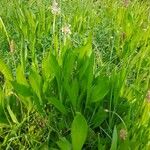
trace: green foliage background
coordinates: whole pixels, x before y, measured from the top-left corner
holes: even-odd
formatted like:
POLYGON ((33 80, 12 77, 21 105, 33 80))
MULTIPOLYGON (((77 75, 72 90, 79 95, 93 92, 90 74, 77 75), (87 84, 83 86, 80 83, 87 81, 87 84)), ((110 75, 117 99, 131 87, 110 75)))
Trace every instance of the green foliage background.
POLYGON ((0 3, 0 149, 12 150, 53 150, 57 149, 64 150, 82 150, 80 149, 91 150, 128 150, 150 150, 150 97, 149 93, 150 65, 150 6, 149 1, 131 0, 59 0, 57 7, 60 8, 60 14, 52 14, 52 8, 53 2, 49 0, 1 0, 0 3), (66 27, 70 29, 71 34, 64 34, 62 30, 66 27))

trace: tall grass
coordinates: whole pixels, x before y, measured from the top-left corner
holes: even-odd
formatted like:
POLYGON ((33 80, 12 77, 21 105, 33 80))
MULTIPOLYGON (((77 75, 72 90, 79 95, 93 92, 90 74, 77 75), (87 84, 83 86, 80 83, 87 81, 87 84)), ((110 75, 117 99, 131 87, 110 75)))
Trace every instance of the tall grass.
POLYGON ((70 150, 93 149, 104 149, 118 150, 127 149, 148 150, 150 147, 150 128, 149 113, 150 109, 149 80, 150 79, 149 72, 150 63, 149 56, 149 40, 150 36, 149 13, 149 2, 136 0, 132 1, 104 0, 86 0, 58 1, 40 0, 36 1, 32 0, 28 1, 14 0, 11 2, 4 0, 0 3, 1 8, 0 13, 0 34, 2 35, 0 39, 0 110, 0 149, 39 149, 43 150, 52 149, 70 150))

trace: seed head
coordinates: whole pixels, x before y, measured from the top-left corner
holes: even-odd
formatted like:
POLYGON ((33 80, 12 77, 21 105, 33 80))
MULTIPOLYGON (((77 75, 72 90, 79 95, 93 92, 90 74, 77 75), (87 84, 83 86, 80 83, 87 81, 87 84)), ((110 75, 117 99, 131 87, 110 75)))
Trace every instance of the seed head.
POLYGON ((128 134, 126 129, 121 129, 119 135, 121 140, 126 140, 127 136, 127 134, 128 134))
POLYGON ((123 5, 126 7, 128 7, 130 0, 123 0, 123 5))
POLYGON ((65 25, 67 26, 62 27, 62 33, 65 35, 71 35, 71 32, 70 25, 65 25))
POLYGON ((124 41, 126 38, 126 34, 127 33, 123 32, 122 31, 121 36, 122 41, 124 41))
POLYGON ((60 9, 57 2, 55 1, 57 0, 54 0, 51 7, 51 11, 53 15, 59 15, 60 13, 60 9))
POLYGON ((10 51, 12 54, 15 50, 15 45, 14 40, 11 40, 9 44, 10 51))

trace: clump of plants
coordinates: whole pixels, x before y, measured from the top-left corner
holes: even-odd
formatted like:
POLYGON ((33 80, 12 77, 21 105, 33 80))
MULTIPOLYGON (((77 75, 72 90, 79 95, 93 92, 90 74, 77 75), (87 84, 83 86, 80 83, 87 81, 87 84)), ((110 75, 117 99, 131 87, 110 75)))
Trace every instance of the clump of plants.
POLYGON ((79 150, 83 149, 88 150, 104 150, 141 149, 148 150, 150 146, 150 128, 149 113, 150 109, 149 74, 149 34, 150 28, 149 23, 148 2, 132 1, 134 2, 113 0, 113 2, 108 0, 96 1, 77 0, 69 1, 50 1, 46 0, 32 1, 24 1, 14 0, 8 4, 4 1, 0 19, 0 32, 2 36, 0 39, 1 50, 0 65, 0 149, 11 149, 18 150, 27 149, 52 150, 56 149, 65 150, 79 150))

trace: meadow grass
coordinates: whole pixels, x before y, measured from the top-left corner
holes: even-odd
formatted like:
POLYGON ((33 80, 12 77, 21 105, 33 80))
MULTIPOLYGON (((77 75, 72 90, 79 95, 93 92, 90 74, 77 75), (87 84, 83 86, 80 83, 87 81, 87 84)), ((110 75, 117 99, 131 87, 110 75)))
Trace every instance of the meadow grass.
POLYGON ((149 72, 150 64, 150 60, 149 56, 150 52, 150 13, 149 15, 150 6, 149 1, 135 0, 64 0, 53 1, 49 0, 1 0, 0 3, 0 100, 0 149, 12 150, 25 150, 29 149, 36 150, 54 150, 58 149, 63 150, 79 150, 83 149, 88 150, 133 150, 150 150, 150 90, 149 84, 150 76, 149 72))

